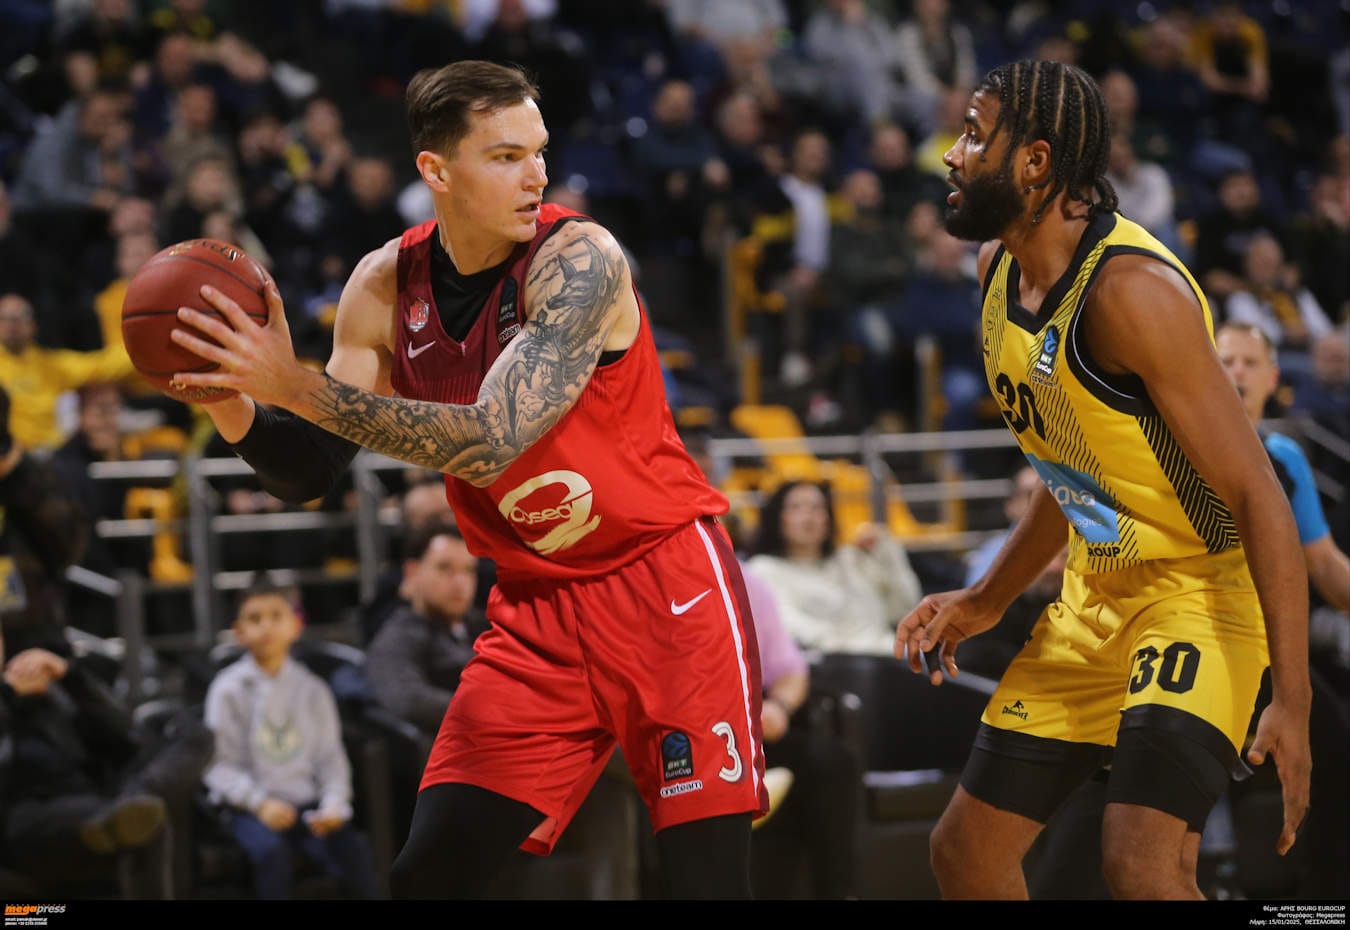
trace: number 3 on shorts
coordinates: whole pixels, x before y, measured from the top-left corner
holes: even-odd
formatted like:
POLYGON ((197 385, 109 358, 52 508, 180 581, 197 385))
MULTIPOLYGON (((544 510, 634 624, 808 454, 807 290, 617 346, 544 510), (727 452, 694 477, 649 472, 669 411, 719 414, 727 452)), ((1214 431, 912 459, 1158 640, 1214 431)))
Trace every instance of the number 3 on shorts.
POLYGON ((723 766, 719 771, 718 776, 728 782, 735 782, 739 780, 743 772, 743 763, 738 750, 734 731, 731 725, 724 721, 720 721, 711 728, 713 733, 722 738, 726 745, 726 753, 731 761, 730 766, 723 766))

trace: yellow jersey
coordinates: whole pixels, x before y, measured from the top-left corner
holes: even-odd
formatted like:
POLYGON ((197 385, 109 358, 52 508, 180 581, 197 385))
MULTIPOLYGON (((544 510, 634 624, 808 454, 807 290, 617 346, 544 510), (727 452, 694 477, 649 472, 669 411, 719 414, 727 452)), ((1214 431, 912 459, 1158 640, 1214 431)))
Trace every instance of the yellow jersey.
POLYGON ((1000 245, 983 282, 982 344, 987 379, 1005 420, 1027 458, 1058 503, 1070 524, 1068 569, 1084 574, 1112 571, 1155 559, 1173 559, 1229 550, 1241 545, 1230 511, 1212 487, 1205 482, 1183 452, 1137 376, 1110 374, 1095 367, 1084 336, 1083 313, 1096 272, 1115 254, 1149 255, 1175 268, 1190 285, 1201 308, 1212 340, 1214 322, 1202 289, 1178 258, 1143 228, 1117 214, 1105 214, 1090 222, 1066 271, 1047 294, 1038 313, 1032 313, 1017 302, 1021 269, 1011 254, 1000 245))

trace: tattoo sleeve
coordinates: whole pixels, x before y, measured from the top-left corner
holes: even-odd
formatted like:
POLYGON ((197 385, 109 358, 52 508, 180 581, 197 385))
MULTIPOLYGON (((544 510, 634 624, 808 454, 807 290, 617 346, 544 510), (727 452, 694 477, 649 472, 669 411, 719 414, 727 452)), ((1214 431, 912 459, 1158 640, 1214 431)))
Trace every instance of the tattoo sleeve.
POLYGON ((485 375, 476 403, 462 406, 384 396, 325 377, 324 384, 309 395, 315 423, 336 434, 389 457, 452 474, 480 487, 490 484, 570 409, 589 381, 601 354, 614 307, 625 291, 625 260, 616 243, 608 236, 598 237, 592 225, 571 223, 560 235, 569 237, 537 257, 525 286, 531 310, 530 319, 485 375))

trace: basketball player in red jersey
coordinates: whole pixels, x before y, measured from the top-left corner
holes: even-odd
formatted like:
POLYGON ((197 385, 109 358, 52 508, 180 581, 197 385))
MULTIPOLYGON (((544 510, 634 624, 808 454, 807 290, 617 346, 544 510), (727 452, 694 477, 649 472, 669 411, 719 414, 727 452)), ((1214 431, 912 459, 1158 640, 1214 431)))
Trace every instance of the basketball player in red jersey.
POLYGON ((231 325, 182 308, 175 341, 220 365, 218 372, 177 375, 184 385, 229 387, 240 394, 206 406, 218 430, 274 494, 292 502, 325 494, 360 447, 445 473, 448 498, 471 550, 495 562, 499 579, 487 605, 492 627, 480 637, 427 761, 407 842, 392 867, 389 887, 396 898, 479 896, 515 847, 548 854, 618 745, 649 808, 670 897, 748 898, 750 825, 765 809, 757 644, 736 558, 717 516, 729 509, 680 442, 666 400, 650 326, 616 239, 591 219, 543 202, 547 133, 531 82, 516 68, 465 60, 413 77, 407 91, 407 113, 419 175, 433 193, 435 218, 364 257, 339 298, 332 355, 322 373, 297 363, 278 292, 269 291, 269 322, 258 326, 218 292, 202 289, 231 325))

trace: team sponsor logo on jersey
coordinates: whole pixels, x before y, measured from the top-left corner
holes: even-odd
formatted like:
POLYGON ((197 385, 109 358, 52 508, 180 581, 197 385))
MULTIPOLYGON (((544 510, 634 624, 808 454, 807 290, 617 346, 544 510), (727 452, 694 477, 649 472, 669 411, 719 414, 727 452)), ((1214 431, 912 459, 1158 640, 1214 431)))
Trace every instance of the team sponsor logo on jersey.
POLYGON ((508 342, 519 332, 521 327, 518 323, 513 323, 498 333, 498 339, 499 345, 504 345, 508 342))
POLYGON ((1060 343, 1060 333, 1056 326, 1051 325, 1047 327, 1042 340, 1040 351, 1032 372, 1032 380, 1046 382, 1052 380, 1060 343))
POLYGON ((701 791, 704 787, 703 783, 699 778, 694 780, 686 781, 664 786, 660 789, 659 794, 662 798, 667 798, 695 791, 701 791))
POLYGON ((596 529, 601 521, 601 516, 591 517, 593 498, 592 487, 584 476, 568 470, 555 470, 528 479, 502 497, 498 505, 499 512, 512 524, 523 542, 541 554, 549 554, 569 548, 596 529))
MULTIPOLYGON (((660 747, 663 766, 663 780, 669 781, 673 779, 691 777, 694 772, 691 742, 687 734, 681 731, 672 731, 663 736, 660 747)), ((701 782, 698 787, 702 787, 701 782)))
POLYGON ((413 332, 419 332, 426 326, 430 316, 430 305, 428 301, 422 298, 417 298, 411 304, 408 311, 408 328, 413 332))
POLYGON ((1114 502, 1096 483, 1090 475, 1062 464, 1044 461, 1028 455, 1029 461, 1053 496, 1070 523, 1089 544, 1119 543, 1120 539, 1117 513, 1114 502))

